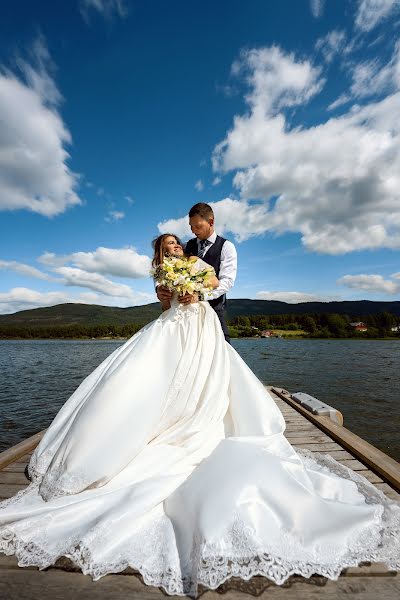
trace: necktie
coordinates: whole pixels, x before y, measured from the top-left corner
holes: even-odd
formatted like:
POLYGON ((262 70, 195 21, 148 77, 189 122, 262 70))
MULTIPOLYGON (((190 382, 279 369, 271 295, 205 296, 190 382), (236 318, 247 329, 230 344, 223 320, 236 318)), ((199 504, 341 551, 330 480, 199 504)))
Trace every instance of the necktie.
POLYGON ((210 244, 209 240, 205 239, 207 240, 201 240, 200 243, 200 248, 197 255, 201 258, 203 257, 207 246, 210 244))

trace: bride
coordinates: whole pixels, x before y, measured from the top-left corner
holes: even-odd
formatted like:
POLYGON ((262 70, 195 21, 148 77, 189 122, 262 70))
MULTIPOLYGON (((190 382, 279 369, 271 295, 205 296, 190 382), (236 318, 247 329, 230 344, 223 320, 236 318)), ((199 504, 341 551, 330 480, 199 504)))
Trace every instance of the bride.
MULTIPOLYGON (((308 577, 315 573, 336 580, 344 568, 366 561, 383 562, 391 569, 400 570, 400 503, 389 499, 361 475, 352 471, 328 455, 293 448, 284 435, 285 419, 270 394, 224 337, 218 317, 208 303, 188 296, 181 300, 175 297, 158 318, 144 327, 113 352, 85 378, 61 408, 34 451, 28 467, 31 484, 15 496, 0 503, 0 552, 17 555, 19 567, 34 565, 44 570, 61 556, 69 557, 93 581, 131 566, 142 574, 145 583, 162 587, 169 594, 196 596, 199 583, 214 589, 233 575, 246 579, 260 574, 280 585, 293 573, 308 577)), ((161 262, 165 252, 184 254, 177 236, 163 234, 156 242, 162 251, 155 253, 155 262, 161 262)))

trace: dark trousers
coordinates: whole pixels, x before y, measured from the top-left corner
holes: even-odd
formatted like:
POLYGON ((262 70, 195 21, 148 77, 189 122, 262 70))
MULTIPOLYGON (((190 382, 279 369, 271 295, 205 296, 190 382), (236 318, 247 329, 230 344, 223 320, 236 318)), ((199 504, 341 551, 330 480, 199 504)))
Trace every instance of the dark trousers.
POLYGON ((224 306, 216 306, 218 307, 213 307, 220 321, 221 325, 226 341, 231 344, 228 328, 225 317, 225 311, 224 306))

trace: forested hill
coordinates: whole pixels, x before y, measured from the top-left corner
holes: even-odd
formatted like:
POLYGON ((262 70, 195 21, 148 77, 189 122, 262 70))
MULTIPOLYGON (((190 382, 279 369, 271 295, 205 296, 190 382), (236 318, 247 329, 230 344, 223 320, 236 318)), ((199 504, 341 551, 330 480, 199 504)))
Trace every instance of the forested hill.
MULTIPOLYGON (((153 303, 140 306, 124 308, 97 305, 73 303, 66 303, 53 306, 20 311, 10 314, 0 315, 0 325, 10 325, 26 327, 38 327, 59 326, 77 324, 87 325, 112 324, 116 325, 135 324, 143 325, 157 318, 161 311, 159 303, 153 303)), ((400 301, 384 302, 367 301, 311 302, 292 304, 277 301, 240 299, 229 299, 227 306, 227 316, 230 321, 238 316, 292 314, 313 314, 334 313, 360 319, 364 316, 388 312, 400 318, 400 301)))
POLYGON ((132 323, 143 324, 157 318, 161 312, 160 304, 158 302, 145 305, 125 308, 113 307, 92 304, 72 303, 66 303, 53 306, 20 311, 10 314, 0 315, 0 325, 13 325, 34 327, 49 326, 57 326, 78 324, 87 325, 98 325, 104 323, 118 325, 123 325, 132 323))
POLYGON ((229 320, 241 315, 265 315, 288 314, 325 314, 323 313, 346 315, 353 317, 361 317, 371 315, 376 315, 383 312, 388 312, 396 316, 400 316, 400 301, 343 301, 321 302, 306 302, 293 304, 277 301, 261 300, 239 299, 233 299, 228 301, 227 310, 229 320))

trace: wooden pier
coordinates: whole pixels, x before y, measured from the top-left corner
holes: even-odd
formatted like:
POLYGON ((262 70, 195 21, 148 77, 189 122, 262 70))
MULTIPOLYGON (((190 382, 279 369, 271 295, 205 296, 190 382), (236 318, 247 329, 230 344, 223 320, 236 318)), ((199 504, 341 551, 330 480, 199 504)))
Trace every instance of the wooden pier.
MULTIPOLYGON (((149 600, 163 598, 182 598, 182 596, 168 596, 163 590, 145 585, 139 573, 130 568, 121 573, 108 575, 95 582, 89 576, 85 576, 68 558, 62 557, 53 565, 42 571, 35 567, 18 567, 16 557, 0 554, 0 600, 149 600)), ((286 421, 285 437, 295 447, 329 454, 339 462, 360 473, 390 498, 400 500, 400 464, 343 426, 336 423, 326 416, 315 415, 294 401, 285 389, 267 386, 286 421)), ((293 575, 280 587, 264 577, 256 576, 248 581, 232 578, 213 591, 200 586, 199 595, 206 600, 215 600, 222 597, 228 600, 242 600, 253 597, 271 600, 337 600, 353 598, 359 600, 398 600, 400 596, 400 573, 390 571, 383 564, 377 563, 369 565, 344 569, 336 582, 320 576, 313 576, 307 579, 293 575)), ((9 498, 28 485, 25 470, 34 449, 44 433, 39 433, 0 454, 0 499, 9 498)))

